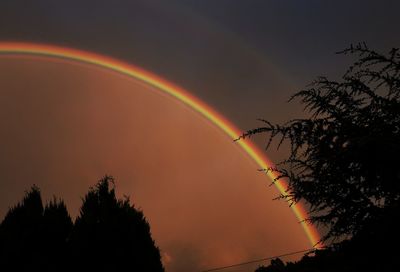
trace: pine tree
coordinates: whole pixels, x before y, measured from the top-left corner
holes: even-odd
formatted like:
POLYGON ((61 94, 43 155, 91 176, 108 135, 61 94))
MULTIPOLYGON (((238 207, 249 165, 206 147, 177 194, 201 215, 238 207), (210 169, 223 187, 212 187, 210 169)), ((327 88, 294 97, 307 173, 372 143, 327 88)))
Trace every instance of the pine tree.
POLYGON ((151 236, 150 227, 142 212, 138 210, 131 204, 128 198, 122 200, 116 198, 113 178, 106 176, 94 187, 90 189, 84 198, 80 213, 76 220, 73 232, 70 240, 73 259, 79 266, 79 270, 83 269, 89 271, 116 271, 124 269, 132 269, 135 271, 164 271, 161 261, 160 252, 151 236))

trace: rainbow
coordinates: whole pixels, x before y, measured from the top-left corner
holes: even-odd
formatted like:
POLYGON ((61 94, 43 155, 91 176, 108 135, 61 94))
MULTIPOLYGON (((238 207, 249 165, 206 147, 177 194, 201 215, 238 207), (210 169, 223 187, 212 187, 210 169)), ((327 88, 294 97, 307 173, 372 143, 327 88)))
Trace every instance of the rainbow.
MULTIPOLYGON (((59 58, 75 61, 105 68, 141 81, 163 92, 180 101, 194 110, 203 116, 224 132, 228 136, 232 139, 237 139, 241 134, 238 129, 221 115, 187 91, 151 73, 133 65, 108 57, 80 50, 49 45, 42 44, 11 42, 0 42, 0 55, 20 54, 27 55, 32 55, 59 58)), ((301 224, 312 246, 316 248, 323 247, 322 243, 317 243, 321 240, 319 234, 314 226, 304 221, 307 216, 306 209, 300 204, 290 206, 301 224)), ((237 142, 240 146, 258 165, 262 169, 267 169, 273 165, 251 142, 242 140, 237 142)), ((288 184, 282 180, 278 180, 275 184, 280 193, 284 194, 288 184)), ((270 171, 266 173, 271 180, 276 179, 276 174, 270 171)))

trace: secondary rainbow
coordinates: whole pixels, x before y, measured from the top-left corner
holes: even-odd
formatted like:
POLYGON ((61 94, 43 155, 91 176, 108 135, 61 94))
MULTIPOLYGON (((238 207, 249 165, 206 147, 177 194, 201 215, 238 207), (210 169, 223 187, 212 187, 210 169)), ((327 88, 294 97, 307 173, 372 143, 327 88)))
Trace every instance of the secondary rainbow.
MULTIPOLYGON (((133 65, 108 57, 81 50, 42 44, 11 42, 0 42, 0 55, 21 54, 42 56, 66 59, 98 66, 132 77, 145 83, 175 98, 188 106, 203 116, 227 134, 226 135, 232 139, 236 139, 241 133, 236 127, 208 105, 185 90, 151 73, 133 65)), ((320 237, 314 226, 303 221, 308 216, 303 206, 298 204, 291 206, 293 211, 300 222, 310 242, 313 247, 322 247, 321 243, 318 244, 320 237)), ((249 140, 237 142, 244 151, 258 164, 261 169, 266 169, 273 165, 249 140)), ((288 186, 282 179, 274 183, 281 194, 285 194, 285 190, 288 186)), ((274 173, 268 171, 267 175, 272 181, 277 177, 274 173)))

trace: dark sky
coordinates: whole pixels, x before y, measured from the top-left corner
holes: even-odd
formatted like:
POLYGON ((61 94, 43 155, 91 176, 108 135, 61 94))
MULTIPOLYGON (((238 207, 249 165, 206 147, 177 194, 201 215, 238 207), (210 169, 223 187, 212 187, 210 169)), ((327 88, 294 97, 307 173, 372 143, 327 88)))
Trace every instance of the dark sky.
POLYGON ((349 60, 333 53, 354 43, 365 41, 373 48, 385 50, 398 46, 400 38, 398 34, 399 19, 398 12, 400 5, 399 1, 296 1, 269 0, 249 1, 223 0, 200 1, 196 0, 96 1, 34 1, 2 0, 0 11, 0 39, 53 43, 101 53, 134 63, 186 88, 216 108, 244 130, 257 124, 254 120, 260 116, 275 120, 285 119, 282 109, 290 111, 284 101, 293 91, 303 87, 318 75, 341 75, 349 60))
MULTIPOLYGON (((284 102, 294 91, 302 88, 317 76, 324 75, 339 78, 352 59, 334 53, 351 45, 365 41, 370 47, 384 51, 400 46, 399 24, 400 1, 341 1, 195 0, 87 1, 77 0, 64 1, 40 0, 35 1, 1 0, 0 5, 0 41, 13 41, 46 43, 85 50, 113 57, 144 68, 186 89, 207 103, 242 130, 257 127, 256 117, 280 122, 301 115, 300 106, 284 102)), ((84 192, 90 181, 75 187, 66 186, 68 178, 80 180, 93 179, 109 169, 116 175, 126 180, 144 177, 145 173, 133 175, 125 163, 136 159, 125 154, 121 164, 114 164, 110 159, 86 165, 82 146, 97 147, 81 143, 94 132, 87 128, 96 125, 96 118, 106 118, 97 110, 90 111, 77 101, 91 101, 94 106, 112 97, 94 98, 93 91, 100 86, 91 71, 83 69, 79 75, 70 66, 54 67, 53 73, 48 73, 50 64, 42 63, 35 69, 26 63, 25 70, 18 68, 18 63, 3 58, 0 62, 1 76, 0 103, 9 107, 3 107, 2 127, 0 139, 7 147, 9 156, 0 157, 4 169, 0 184, 2 199, 0 210, 3 214, 8 202, 16 200, 21 188, 13 185, 24 173, 12 176, 20 158, 26 158, 27 169, 40 179, 46 195, 65 193, 65 199, 84 192), (74 142, 66 141, 58 153, 53 147, 41 153, 42 163, 33 154, 37 154, 38 147, 47 143, 42 131, 52 131, 56 136, 73 124, 75 112, 55 107, 31 115, 42 127, 37 132, 29 119, 20 128, 12 117, 8 117, 8 112, 28 112, 36 107, 43 108, 34 98, 45 97, 45 101, 58 101, 49 90, 49 86, 57 86, 67 74, 77 81, 64 86, 65 90, 76 86, 87 87, 88 92, 64 97, 86 116, 79 122, 87 136, 80 138, 77 132, 69 135, 74 142), (44 82, 40 70, 51 79, 39 94, 23 101, 34 103, 22 110, 15 108, 6 99, 20 101, 19 93, 4 89, 13 84, 11 79, 31 75, 32 84, 39 90, 44 82), (72 175, 75 164, 67 165, 68 161, 73 161, 72 149, 81 154, 80 177, 72 175), (50 113, 55 113, 51 123, 45 124, 40 120, 50 113), (15 152, 16 139, 26 146, 21 152, 15 152), (39 171, 47 160, 55 164, 44 172, 39 171), (64 176, 63 184, 51 183, 61 172, 64 176), (59 123, 57 118, 65 118, 65 127, 52 126, 59 123), (15 135, 5 134, 6 128, 14 129, 15 135), (35 132, 33 136, 22 132, 28 129, 35 132), (32 71, 39 73, 34 79, 32 71), (61 70, 63 76, 54 73, 61 70)), ((269 254, 280 254, 286 246, 291 248, 305 243, 301 239, 293 243, 264 239, 275 246, 275 251, 265 251, 260 243, 246 244, 242 253, 239 249, 231 256, 223 256, 225 242, 231 240, 228 234, 214 247, 216 259, 210 260, 210 255, 206 255, 208 242, 217 238, 190 240, 194 232, 192 226, 178 238, 167 240, 160 228, 155 227, 156 237, 164 237, 163 243, 174 254, 185 251, 189 263, 173 263, 175 271, 187 271, 188 267, 205 267, 204 260, 210 264, 262 257, 269 254), (186 245, 176 246, 176 240, 185 240, 186 245)), ((151 196, 151 187, 140 187, 137 182, 133 188, 122 182, 121 188, 129 191, 148 190, 138 200, 153 216, 156 225, 165 227, 151 196)), ((272 192, 254 193, 258 186, 247 189, 257 196, 249 197, 240 212, 247 214, 265 198, 268 202, 273 196, 272 192)), ((124 132, 126 145, 135 150, 140 147, 131 146, 126 138, 134 132, 123 129, 130 120, 121 118, 133 113, 127 110, 113 116, 121 121, 112 129, 124 132)), ((225 156, 219 157, 214 149, 211 175, 223 175, 216 161, 237 154, 228 152, 225 156)), ((103 76, 104 86, 127 88, 128 82, 112 83, 116 76, 103 76)), ((182 153, 175 153, 169 169, 185 154, 197 149, 185 142, 182 153)), ((127 147, 122 145, 113 150, 113 145, 107 146, 104 152, 117 157, 127 147)), ((258 179, 251 171, 255 165, 248 164, 243 179, 258 179)), ((167 119, 172 123, 181 109, 177 107, 167 119)), ((234 195, 245 188, 232 186, 229 193, 234 195)), ((200 122, 193 130, 206 130, 206 125, 200 122)), ((274 160, 281 156, 276 152, 271 152, 267 155, 274 160)), ((174 178, 179 182, 183 174, 176 169, 174 178)), ((183 195, 192 188, 183 186, 179 192, 183 195)), ((256 218, 264 211, 260 208, 251 215, 256 218)), ((98 146, 106 142, 108 136, 97 140, 98 146)), ((252 239, 243 231, 241 241, 252 239)), ((278 204, 263 204, 269 211, 278 204)), ((233 205, 233 197, 220 207, 233 205)), ((165 149, 160 164, 171 150, 165 149)), ((283 212, 280 220, 291 220, 283 212)), ((192 139, 196 136, 184 134, 184 139, 192 139)), ((190 124, 197 117, 192 117, 185 121, 190 124)), ((72 202, 73 209, 77 210, 78 202, 72 202)), ((219 224, 219 231, 223 232, 224 224, 219 224)), ((223 186, 213 192, 224 192, 223 186)), ((212 147, 212 134, 207 139, 212 147)), ((91 152, 91 158, 100 153, 91 152)), ((228 216, 227 222, 236 218, 228 216)), ((52 140, 49 146, 58 144, 52 140)), ((200 190, 208 190, 206 185, 200 190)), ((197 237, 206 237, 204 233, 197 237)))

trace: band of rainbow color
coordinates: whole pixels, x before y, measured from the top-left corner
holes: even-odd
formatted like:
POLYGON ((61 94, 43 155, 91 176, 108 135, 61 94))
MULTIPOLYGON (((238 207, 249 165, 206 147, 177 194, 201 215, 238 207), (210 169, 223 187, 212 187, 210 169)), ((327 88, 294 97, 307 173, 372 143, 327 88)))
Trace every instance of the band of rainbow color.
MULTIPOLYGON (((227 136, 233 140, 238 138, 241 133, 232 123, 227 120, 220 114, 205 103, 182 88, 171 83, 151 73, 133 65, 105 56, 80 50, 44 44, 25 43, 17 42, 0 42, 0 55, 19 54, 42 56, 60 58, 98 66, 134 78, 147 84, 175 98, 191 108, 207 119, 224 132, 227 136)), ((307 212, 301 204, 291 205, 291 208, 302 227, 313 248, 320 248, 324 246, 320 241, 319 233, 313 225, 305 221, 307 217, 307 212)), ((240 146, 255 162, 261 169, 267 169, 274 166, 264 154, 249 140, 236 141, 240 146)), ((277 177, 275 173, 267 170, 266 174, 274 183, 279 192, 285 196, 288 183, 281 179, 274 181, 277 177)))

